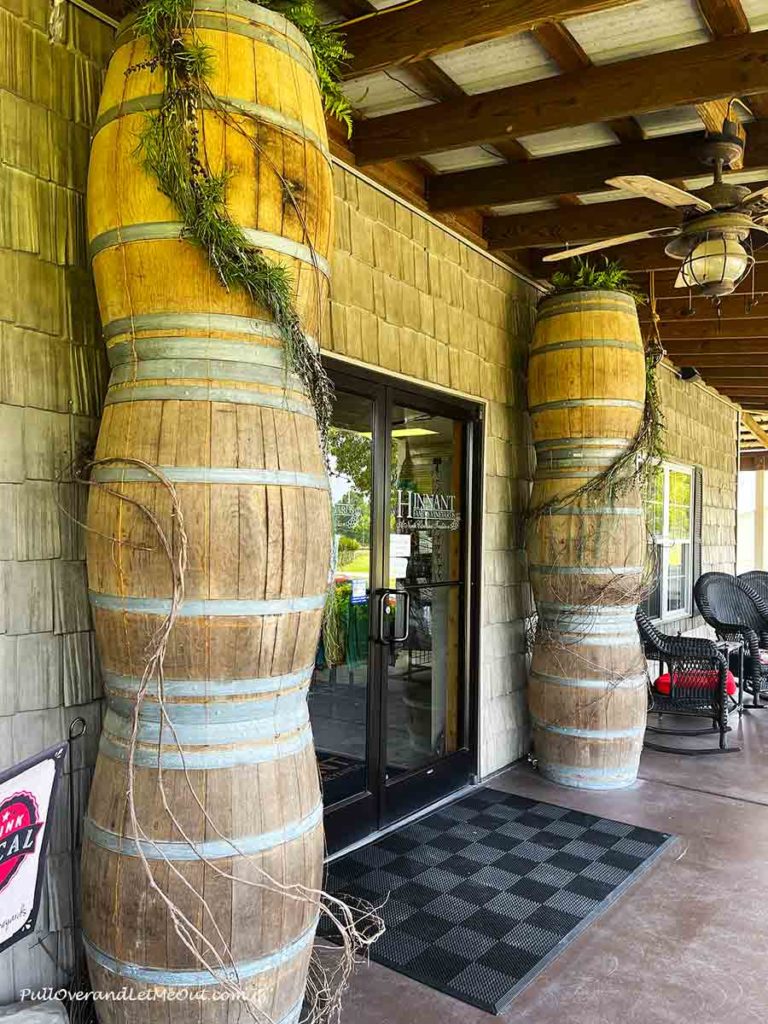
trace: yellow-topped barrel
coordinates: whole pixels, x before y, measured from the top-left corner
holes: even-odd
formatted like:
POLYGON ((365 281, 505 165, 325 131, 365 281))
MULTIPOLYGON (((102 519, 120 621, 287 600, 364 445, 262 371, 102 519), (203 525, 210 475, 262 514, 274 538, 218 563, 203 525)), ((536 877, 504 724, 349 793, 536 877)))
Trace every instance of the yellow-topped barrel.
MULTIPOLYGON (((120 25, 95 128, 88 183, 89 240, 111 375, 97 447, 89 512, 88 555, 89 586, 108 705, 86 823, 83 862, 83 924, 93 988, 102 991, 167 992, 167 1000, 98 1002, 99 1017, 114 1024, 233 1021, 248 1015, 286 1024, 299 1021, 316 922, 323 854, 322 807, 306 702, 328 581, 331 526, 328 482, 312 402, 288 364, 274 316, 237 289, 225 290, 204 251, 186 235, 178 211, 142 165, 136 147, 147 119, 161 104, 163 73, 146 65, 149 53, 130 16, 120 25), (150 641, 172 606, 170 563, 146 510, 172 535, 172 507, 167 481, 176 489, 188 540, 185 597, 169 639, 162 683, 153 679, 143 699, 134 736, 133 716, 150 641), (161 890, 210 944, 193 936, 194 953, 178 935, 161 890), (251 1009, 215 998, 233 981, 252 999, 251 1009), (132 788, 140 832, 132 827, 128 793, 132 788), (226 966, 211 974, 201 961, 226 966)), ((331 164, 313 57, 304 36, 281 15, 241 0, 194 0, 194 31, 211 52, 210 93, 198 114, 199 136, 210 171, 227 174, 227 211, 252 245, 290 270, 295 306, 305 334, 316 340, 327 296, 333 208, 331 164)))
POLYGON ((542 301, 530 350, 528 396, 537 461, 527 548, 530 576, 540 622, 528 685, 536 754, 541 772, 556 782, 579 787, 610 788, 631 784, 636 777, 646 714, 645 669, 634 619, 641 586, 646 547, 643 509, 632 462, 613 485, 593 485, 632 445, 642 422, 645 399, 645 356, 633 297, 617 291, 581 291, 552 296, 542 301))

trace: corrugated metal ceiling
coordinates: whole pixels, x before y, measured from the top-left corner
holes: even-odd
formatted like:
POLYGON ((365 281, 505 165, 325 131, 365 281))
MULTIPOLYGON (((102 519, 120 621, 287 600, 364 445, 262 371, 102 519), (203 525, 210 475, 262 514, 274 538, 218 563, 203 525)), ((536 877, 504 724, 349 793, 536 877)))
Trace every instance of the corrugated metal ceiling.
POLYGON ((641 0, 610 10, 568 19, 564 24, 594 63, 603 64, 699 44, 708 40, 709 34, 694 0, 641 0))
POLYGON ((552 77, 559 73, 559 68, 533 36, 527 32, 509 37, 504 37, 435 56, 434 62, 468 93, 473 94, 552 77))

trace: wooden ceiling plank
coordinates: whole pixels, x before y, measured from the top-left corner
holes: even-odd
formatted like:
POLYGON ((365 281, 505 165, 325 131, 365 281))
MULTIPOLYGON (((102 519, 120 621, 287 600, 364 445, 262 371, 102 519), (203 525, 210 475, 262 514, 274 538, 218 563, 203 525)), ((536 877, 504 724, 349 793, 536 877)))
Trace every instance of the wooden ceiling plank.
MULTIPOLYGON (((698 132, 689 132, 680 135, 587 150, 531 160, 528 164, 514 167, 492 167, 437 176, 429 185, 430 207, 435 210, 459 209, 480 205, 492 206, 535 199, 551 199, 566 193, 587 193, 606 190, 606 178, 630 174, 644 173, 666 181, 707 173, 697 154, 704 135, 698 132)), ((744 166, 748 170, 768 168, 768 123, 756 122, 751 124, 744 166)))
POLYGON ((391 66, 409 64, 439 54, 505 35, 528 31, 543 21, 557 21, 576 16, 622 6, 631 0, 482 0, 423 0, 411 5, 390 11, 384 10, 369 18, 351 24, 345 29, 348 48, 353 56, 347 71, 347 77, 356 77, 379 71, 391 66))
POLYGON ((423 108, 380 117, 359 126, 354 148, 362 164, 416 156, 427 152, 461 147, 620 117, 681 104, 693 104, 732 94, 745 95, 768 90, 768 30, 618 62, 442 103, 437 107, 423 108))

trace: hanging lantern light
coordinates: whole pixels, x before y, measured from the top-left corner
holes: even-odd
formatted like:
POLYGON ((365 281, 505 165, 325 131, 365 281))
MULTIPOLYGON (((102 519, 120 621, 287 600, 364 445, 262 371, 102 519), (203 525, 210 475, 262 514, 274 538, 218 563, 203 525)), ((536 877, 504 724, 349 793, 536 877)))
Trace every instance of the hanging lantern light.
POLYGON ((712 297, 718 297, 731 294, 742 280, 754 262, 754 258, 746 249, 736 234, 719 232, 709 234, 700 241, 685 258, 674 287, 694 289, 700 294, 712 297))

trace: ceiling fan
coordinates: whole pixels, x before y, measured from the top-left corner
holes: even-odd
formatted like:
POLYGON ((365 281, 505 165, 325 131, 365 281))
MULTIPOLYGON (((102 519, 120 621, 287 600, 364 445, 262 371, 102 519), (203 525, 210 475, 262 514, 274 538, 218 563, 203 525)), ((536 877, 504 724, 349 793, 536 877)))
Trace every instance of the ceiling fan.
POLYGON ((694 194, 649 176, 631 175, 608 179, 605 184, 640 195, 669 207, 680 209, 683 214, 682 223, 618 236, 545 255, 543 262, 553 262, 648 238, 670 238, 665 248, 667 256, 684 261, 674 287, 695 289, 698 293, 715 298, 732 293, 755 262, 751 252, 750 235, 752 231, 768 232, 764 223, 768 218, 768 185, 751 192, 748 186, 723 181, 723 174, 744 151, 744 143, 738 132, 738 124, 726 117, 721 133, 706 133, 700 155, 702 163, 713 168, 713 183, 694 194))

